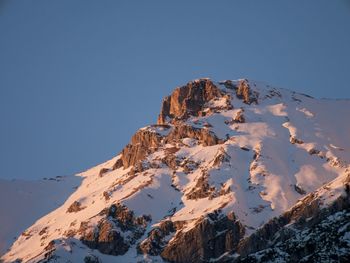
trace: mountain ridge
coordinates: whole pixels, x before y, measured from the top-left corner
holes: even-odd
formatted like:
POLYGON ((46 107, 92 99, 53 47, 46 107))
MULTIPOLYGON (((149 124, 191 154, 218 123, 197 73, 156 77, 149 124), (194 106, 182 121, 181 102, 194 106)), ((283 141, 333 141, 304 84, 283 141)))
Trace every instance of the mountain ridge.
MULTIPOLYGON (((268 241, 270 237, 285 231, 287 225, 315 216, 320 219, 308 220, 318 225, 321 219, 326 222, 333 203, 340 203, 334 213, 345 211, 341 221, 347 219, 349 177, 350 143, 346 136, 350 130, 350 124, 334 117, 350 113, 350 101, 325 101, 284 89, 273 88, 268 85, 245 79, 216 82, 209 79, 198 79, 178 88, 163 100, 157 124, 142 128, 135 133, 130 142, 116 157, 81 174, 84 179, 81 186, 67 200, 64 205, 39 220, 21 235, 9 251, 3 257, 4 262, 10 262, 20 258, 24 262, 58 262, 66 260, 92 262, 109 262, 115 259, 124 262, 260 262, 264 256, 257 257, 254 253, 266 251, 266 242, 259 243, 255 236, 268 241), (298 208, 302 198, 310 200, 298 208), (305 212, 287 213, 298 209, 305 212), (270 229, 266 237, 264 228, 270 229)), ((272 251, 277 260, 301 260, 292 257, 286 248, 272 251)), ((341 254, 340 260, 349 256, 349 246, 345 245, 345 253, 341 254)), ((304 258, 311 255, 299 252, 300 256, 304 258)), ((347 242, 347 229, 343 236, 347 242)))

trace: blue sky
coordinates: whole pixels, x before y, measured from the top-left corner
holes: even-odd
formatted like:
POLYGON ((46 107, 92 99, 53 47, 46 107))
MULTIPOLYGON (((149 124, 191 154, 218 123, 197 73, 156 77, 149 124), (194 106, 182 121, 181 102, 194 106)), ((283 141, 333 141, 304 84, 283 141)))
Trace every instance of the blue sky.
POLYGON ((196 78, 209 77, 217 80, 241 78, 246 77, 309 94, 316 97, 350 98, 350 90, 348 78, 350 71, 350 2, 346 0, 284 1, 114 1, 48 1, 40 0, 32 1, 0 0, 0 161, 1 169, 0 178, 20 178, 29 179, 72 174, 83 170, 110 158, 118 153, 138 128, 156 122, 162 99, 176 87, 196 78))

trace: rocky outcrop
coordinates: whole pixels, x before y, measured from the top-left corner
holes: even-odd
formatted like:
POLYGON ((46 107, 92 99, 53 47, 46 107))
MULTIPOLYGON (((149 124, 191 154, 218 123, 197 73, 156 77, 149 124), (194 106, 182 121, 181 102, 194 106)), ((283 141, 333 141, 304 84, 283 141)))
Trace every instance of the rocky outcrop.
POLYGON ((233 213, 225 215, 219 212, 213 212, 197 222, 195 227, 187 231, 178 231, 170 243, 165 248, 161 254, 162 258, 170 262, 180 262, 184 263, 195 262, 206 262, 213 258, 218 258, 224 253, 233 250, 237 245, 239 241, 244 235, 244 226, 237 220, 233 213))
POLYGON ((196 128, 192 126, 185 124, 180 124, 175 126, 165 139, 165 143, 170 143, 178 141, 181 139, 186 138, 190 138, 198 140, 199 142, 205 146, 210 146, 215 145, 224 142, 218 138, 215 134, 208 129, 204 128, 196 128))
POLYGON ((233 122, 236 123, 245 123, 245 118, 243 114, 244 110, 242 109, 238 111, 236 115, 233 119, 233 122))
MULTIPOLYGON (((227 109, 232 108, 229 101, 229 95, 226 94, 211 81, 207 79, 201 79, 201 80, 190 82, 186 85, 178 88, 169 96, 164 99, 160 115, 159 116, 157 125, 151 126, 151 129, 146 128, 140 130, 135 133, 130 142, 121 152, 121 156, 112 167, 113 170, 123 167, 125 169, 134 165, 133 173, 143 170, 141 162, 150 154, 154 152, 164 143, 169 143, 178 141, 184 138, 193 138, 197 140, 205 146, 211 146, 222 142, 207 128, 195 128, 180 121, 186 119, 190 116, 201 116, 206 113, 202 112, 207 103, 214 99, 222 98, 226 98, 226 105, 224 105, 227 109), (166 135, 155 132, 152 128, 162 127, 164 129, 171 129, 170 133, 166 135), (178 120, 172 128, 167 124, 167 118, 178 120)), ((102 176, 110 170, 102 168, 99 175, 102 176)), ((219 106, 220 110, 222 110, 222 106, 219 106)))
POLYGON ((178 168, 179 162, 179 161, 174 154, 167 154, 169 155, 164 155, 166 156, 162 158, 162 163, 166 164, 167 166, 173 170, 176 170, 177 166, 178 168))
POLYGON ((122 158, 119 158, 115 163, 112 168, 113 170, 118 169, 122 167, 123 167, 123 162, 122 158))
POLYGON ((222 165, 222 163, 227 163, 229 162, 231 158, 228 154, 223 147, 220 147, 214 158, 213 162, 213 166, 219 167, 218 166, 222 165))
POLYGON ((80 211, 84 209, 86 207, 83 207, 79 201, 74 201, 69 207, 67 210, 67 213, 75 213, 80 211))
POLYGON ((237 98, 242 99, 244 103, 249 104, 256 103, 257 105, 258 101, 258 93, 256 92, 251 90, 248 80, 244 80, 246 79, 239 81, 239 82, 236 88, 235 87, 236 91, 237 98))
POLYGON ((349 226, 350 217, 349 200, 345 200, 341 197, 334 205, 329 208, 325 208, 316 212, 316 214, 309 217, 305 221, 305 218, 300 218, 292 226, 283 228, 278 231, 268 239, 260 239, 259 243, 265 243, 264 248, 254 253, 237 258, 234 262, 288 262, 349 262, 350 256, 350 240, 349 236, 350 230, 350 224, 349 226))
POLYGON ((93 249, 98 249, 102 253, 112 255, 120 255, 124 254, 128 250, 129 246, 125 240, 121 232, 114 230, 115 226, 114 222, 106 219, 99 222, 98 226, 92 231, 86 234, 82 239, 83 243, 89 247, 93 249))
POLYGON ((166 237, 175 232, 176 230, 175 224, 170 220, 166 220, 161 222, 158 226, 152 229, 149 233, 147 239, 143 240, 140 244, 139 243, 137 249, 139 254, 146 254, 154 256, 160 255, 167 243, 166 237))
MULTIPOLYGON (((264 250, 267 254, 268 249, 279 243, 285 243, 296 233, 290 231, 291 229, 300 230, 315 229, 320 225, 322 221, 327 219, 330 216, 338 212, 347 211, 346 213, 350 212, 350 194, 341 195, 330 207, 322 208, 320 199, 313 194, 308 194, 304 199, 291 209, 279 217, 275 218, 271 220, 246 239, 242 239, 234 252, 236 252, 242 256, 233 262, 268 262, 266 261, 247 261, 248 259, 252 259, 253 257, 248 255, 264 250), (293 222, 293 228, 290 227, 286 228, 285 226, 293 222)), ((289 262, 297 262, 311 252, 306 249, 299 252, 298 260, 296 259, 289 262)), ((345 189, 347 184, 345 184, 343 189, 345 189)), ((315 246, 315 241, 311 241, 315 246)))
POLYGON ((99 177, 103 177, 104 175, 110 171, 110 169, 106 168, 101 168, 99 173, 99 177))
POLYGON ((223 85, 228 89, 233 90, 237 93, 236 94, 237 98, 242 100, 246 104, 251 104, 253 103, 258 104, 258 100, 259 96, 258 92, 252 90, 248 80, 246 79, 242 79, 237 83, 230 80, 229 80, 224 81, 219 83, 223 85))
POLYGON ((152 219, 148 216, 135 217, 133 212, 129 210, 126 206, 119 204, 113 204, 110 208, 102 210, 100 214, 104 217, 98 221, 98 225, 90 227, 88 224, 83 222, 79 231, 81 234, 81 241, 90 248, 97 249, 102 253, 112 255, 121 255, 127 252, 130 246, 136 242, 144 233, 147 226, 152 219))
POLYGON ((293 144, 302 144, 305 143, 301 140, 296 138, 297 137, 291 136, 290 137, 290 143, 293 144))
MULTIPOLYGON (((201 144, 204 146, 210 146, 225 142, 220 139, 211 131, 207 128, 198 128, 182 123, 178 123, 172 127, 168 125, 160 125, 171 131, 166 135, 161 135, 150 129, 145 128, 138 130, 132 138, 130 143, 122 150, 120 158, 116 162, 113 167, 113 170, 122 167, 125 169, 132 166, 134 166, 129 173, 132 176, 139 172, 140 172, 155 164, 145 164, 141 161, 144 161, 148 155, 158 150, 162 146, 168 143, 173 144, 178 143, 181 139, 188 138, 196 139, 201 144)), ((162 162, 169 166, 170 168, 175 169, 179 164, 175 157, 174 153, 180 149, 176 147, 172 147, 170 148, 165 148, 166 157, 162 159, 162 162)), ((103 167, 100 171, 100 176, 102 176, 110 170, 103 167)))
POLYGON ((162 136, 152 131, 146 129, 142 129, 137 131, 132 138, 130 143, 123 149, 121 158, 124 169, 137 164, 144 159, 146 155, 156 151, 161 142, 162 136))
POLYGON ((187 174, 191 173, 193 171, 199 167, 199 163, 194 161, 190 159, 186 159, 183 161, 182 162, 180 166, 183 168, 183 172, 187 174))
POLYGON ((239 258, 235 262, 245 263, 280 262, 301 262, 305 263, 310 262, 344 262, 342 263, 349 262, 350 256, 350 239, 348 235, 350 231, 350 216, 349 209, 340 211, 328 216, 324 216, 320 221, 310 227, 306 227, 301 230, 301 229, 286 228, 278 232, 280 236, 270 243, 269 247, 256 253, 247 256, 243 258, 239 258))
POLYGON ((195 186, 194 187, 190 192, 186 194, 187 199, 192 200, 214 196, 216 190, 214 186, 210 186, 208 180, 209 175, 206 171, 202 171, 202 176, 199 178, 198 179, 195 186))
POLYGON ((169 96, 164 99, 162 105, 161 111, 158 120, 158 124, 163 124, 168 122, 168 120, 175 119, 182 120, 186 119, 190 116, 200 116, 206 113, 201 113, 206 103, 215 98, 219 98, 223 96, 224 92, 216 86, 215 86, 213 82, 207 79, 201 79, 197 81, 190 82, 186 85, 178 88, 169 96))

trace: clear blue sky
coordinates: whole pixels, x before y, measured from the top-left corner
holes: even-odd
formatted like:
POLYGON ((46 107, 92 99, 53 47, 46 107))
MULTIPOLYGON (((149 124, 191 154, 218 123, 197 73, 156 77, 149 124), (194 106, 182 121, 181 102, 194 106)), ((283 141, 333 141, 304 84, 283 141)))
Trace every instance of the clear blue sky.
POLYGON ((161 99, 177 86, 199 77, 210 77, 216 80, 241 78, 245 77, 268 82, 274 85, 292 89, 317 97, 350 98, 350 4, 349 0, 281 1, 187 1, 54 1, 42 0, 30 1, 0 0, 0 163, 1 169, 0 178, 39 178, 76 173, 110 158, 118 153, 138 128, 155 122, 160 108, 161 99))

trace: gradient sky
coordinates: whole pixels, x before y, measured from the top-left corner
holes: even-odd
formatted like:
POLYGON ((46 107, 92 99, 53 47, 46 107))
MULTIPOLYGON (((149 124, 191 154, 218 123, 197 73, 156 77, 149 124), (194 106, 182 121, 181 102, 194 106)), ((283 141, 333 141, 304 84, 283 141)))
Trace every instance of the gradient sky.
POLYGON ((198 1, 61 1, 36 0, 32 1, 0 0, 0 163, 1 169, 0 178, 21 178, 30 179, 77 173, 112 157, 118 153, 138 128, 156 122, 162 99, 176 87, 196 78, 209 77, 215 80, 246 78, 264 81, 277 86, 288 88, 317 97, 350 98, 350 4, 349 0, 281 1, 198 1))

